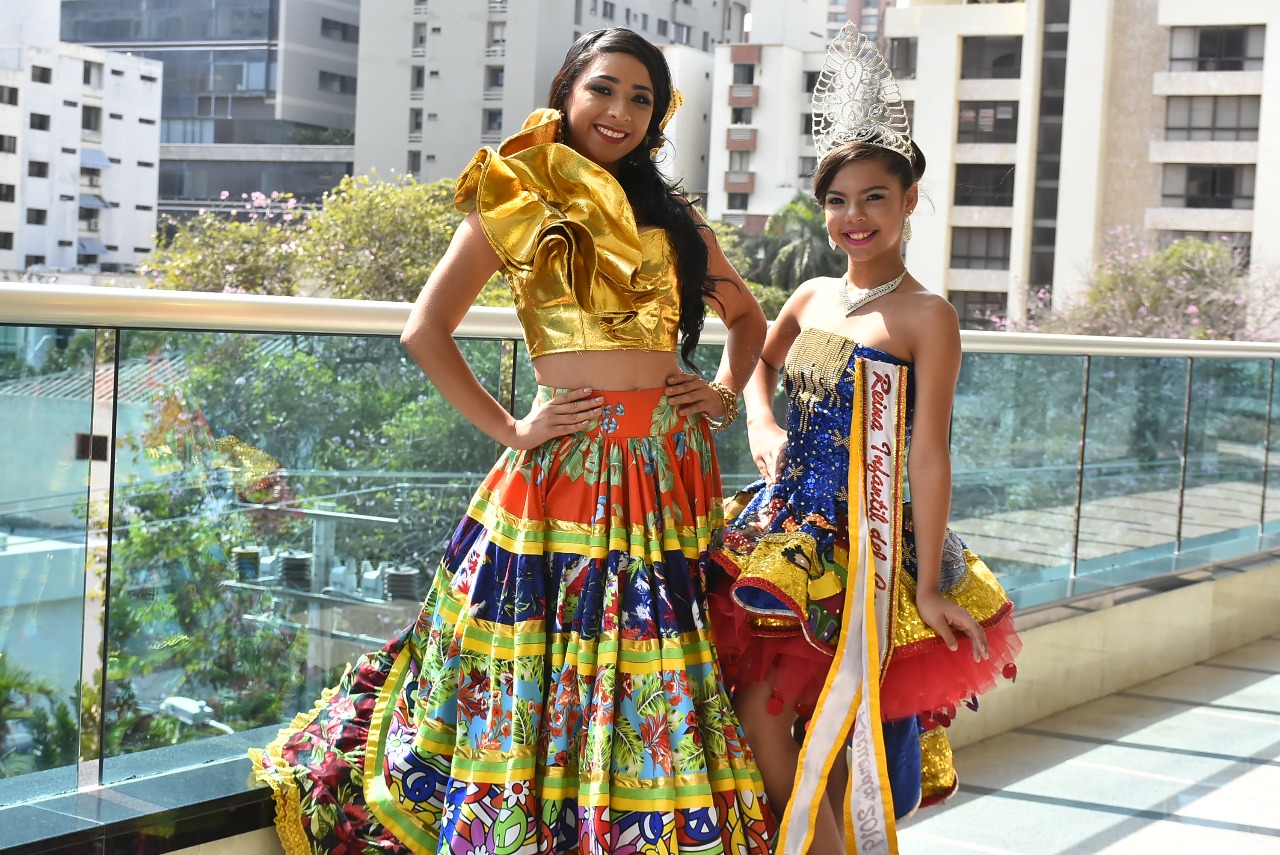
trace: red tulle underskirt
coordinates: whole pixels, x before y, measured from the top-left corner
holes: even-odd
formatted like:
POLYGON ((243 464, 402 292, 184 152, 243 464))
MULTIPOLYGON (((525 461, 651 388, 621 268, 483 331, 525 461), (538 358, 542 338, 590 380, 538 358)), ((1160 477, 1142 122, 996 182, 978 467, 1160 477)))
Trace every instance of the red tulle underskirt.
MULTIPOLYGON (((969 638, 958 634, 958 650, 950 651, 937 638, 895 650, 882 681, 879 701, 882 719, 888 721, 919 715, 954 715, 954 707, 992 689, 1001 677, 1012 679, 1017 672, 1013 663, 1022 645, 1014 629, 1010 603, 984 625, 991 656, 975 663, 969 638)), ((799 631, 793 635, 762 635, 752 629, 746 613, 733 602, 726 585, 713 584, 708 596, 717 653, 730 691, 765 681, 772 683, 771 711, 777 714, 789 707, 807 717, 814 709, 834 657, 812 646, 799 631)))

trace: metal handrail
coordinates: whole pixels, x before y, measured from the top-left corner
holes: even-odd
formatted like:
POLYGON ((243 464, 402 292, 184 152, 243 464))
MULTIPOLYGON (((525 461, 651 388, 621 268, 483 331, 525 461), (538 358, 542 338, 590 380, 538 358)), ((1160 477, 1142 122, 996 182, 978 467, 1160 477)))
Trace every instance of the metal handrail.
MULTIPOLYGON (((95 328, 134 328, 272 333, 289 332, 358 335, 399 335, 409 317, 410 303, 306 297, 286 297, 30 283, 4 283, 0 285, 0 324, 95 328)), ((1225 358, 1280 358, 1280 343, 1064 335, 964 330, 960 335, 966 352, 1051 355, 1225 358)), ((521 328, 512 308, 471 307, 456 334, 468 338, 522 338, 521 328)), ((718 318, 707 318, 701 341, 709 344, 724 343, 726 330, 718 318)))

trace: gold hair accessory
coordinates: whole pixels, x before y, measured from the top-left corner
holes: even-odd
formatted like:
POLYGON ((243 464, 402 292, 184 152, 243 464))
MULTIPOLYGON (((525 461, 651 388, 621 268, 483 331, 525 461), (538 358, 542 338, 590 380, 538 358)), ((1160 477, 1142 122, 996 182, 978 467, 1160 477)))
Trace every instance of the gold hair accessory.
POLYGON ((683 96, 679 91, 672 86, 670 100, 667 111, 659 123, 660 133, 656 144, 649 149, 650 160, 656 158, 661 149, 664 142, 665 138, 661 133, 666 127, 675 113, 683 103, 683 96))
POLYGON ((863 142, 895 151, 914 164, 909 122, 897 83, 874 43, 858 30, 852 22, 847 22, 829 46, 813 93, 812 106, 814 144, 820 160, 842 143, 863 142))
POLYGON ((720 396, 725 414, 720 420, 708 418, 709 425, 713 431, 718 432, 724 430, 736 420, 739 414, 739 409, 737 400, 738 396, 726 385, 716 382, 712 382, 708 385, 720 396))

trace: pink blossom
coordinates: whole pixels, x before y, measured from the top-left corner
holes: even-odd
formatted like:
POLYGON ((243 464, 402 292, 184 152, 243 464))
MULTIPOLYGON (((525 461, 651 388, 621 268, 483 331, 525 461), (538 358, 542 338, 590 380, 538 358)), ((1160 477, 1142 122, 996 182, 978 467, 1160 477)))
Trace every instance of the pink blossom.
POLYGON ((1186 312, 1189 314, 1198 314, 1199 310, 1196 305, 1192 305, 1187 308, 1186 312))
POLYGON ((225 190, 220 192, 219 197, 220 200, 226 200, 229 196, 229 191, 225 190))

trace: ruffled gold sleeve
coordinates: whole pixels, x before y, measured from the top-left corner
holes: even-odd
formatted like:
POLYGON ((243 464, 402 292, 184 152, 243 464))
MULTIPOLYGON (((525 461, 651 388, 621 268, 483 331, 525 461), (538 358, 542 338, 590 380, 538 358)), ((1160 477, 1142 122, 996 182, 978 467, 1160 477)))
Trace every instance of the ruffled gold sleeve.
POLYGON ((499 150, 481 149, 458 179, 454 201, 461 211, 477 210, 481 227, 505 267, 531 356, 568 351, 622 349, 675 351, 679 314, 679 295, 672 254, 663 232, 639 234, 626 193, 609 172, 555 140, 560 116, 555 110, 535 110, 519 133, 505 141, 499 150))

